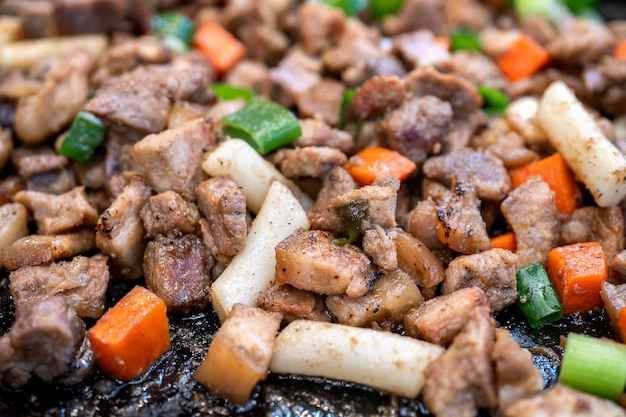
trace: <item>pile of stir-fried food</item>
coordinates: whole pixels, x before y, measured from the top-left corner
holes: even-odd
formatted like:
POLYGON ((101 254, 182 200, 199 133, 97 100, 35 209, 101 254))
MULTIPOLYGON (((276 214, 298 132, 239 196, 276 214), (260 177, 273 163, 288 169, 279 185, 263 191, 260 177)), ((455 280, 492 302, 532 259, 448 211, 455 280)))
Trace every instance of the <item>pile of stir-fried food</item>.
POLYGON ((416 0, 395 1, 193 0, 2 0, 0 6, 0 265, 6 271, 15 308, 14 326, 0 338, 0 379, 4 388, 20 389, 32 378, 59 385, 79 385, 97 368, 120 381, 138 379, 170 348, 169 317, 214 309, 222 323, 193 378, 209 392, 244 405, 256 385, 271 372, 347 380, 403 397, 420 399, 434 416, 474 416, 480 409, 504 416, 551 415, 626 416, 626 258, 624 227, 626 174, 626 23, 601 21, 592 1, 416 0), (548 388, 529 355, 492 317, 505 308, 519 308, 531 327, 549 326, 569 315, 604 309, 614 330, 614 340, 571 334, 562 340, 564 351, 557 384, 548 388), (136 280, 137 285, 112 307, 105 309, 107 286, 119 280, 136 280))

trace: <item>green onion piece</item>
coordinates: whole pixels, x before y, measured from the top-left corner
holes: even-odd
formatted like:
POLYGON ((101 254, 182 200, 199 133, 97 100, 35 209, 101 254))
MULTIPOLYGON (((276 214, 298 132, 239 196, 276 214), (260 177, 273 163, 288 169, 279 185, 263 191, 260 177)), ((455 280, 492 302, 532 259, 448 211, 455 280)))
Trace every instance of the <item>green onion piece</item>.
POLYGON ((598 4, 597 0, 561 0, 564 5, 575 15, 584 17, 588 13, 595 11, 597 12, 597 6, 598 4))
POLYGON ((240 110, 222 119, 225 133, 232 137, 240 138, 246 141, 261 154, 264 155, 280 147, 295 141, 301 134, 301 129, 297 118, 288 110, 275 102, 258 97, 254 97, 240 110))
POLYGON ((348 109, 348 107, 353 97, 356 93, 356 89, 347 89, 343 94, 340 106, 340 111, 338 117, 337 128, 342 129, 346 121, 348 109))
POLYGON ((401 9, 404 4, 404 0, 370 0, 370 9, 373 19, 381 19, 386 16, 390 15, 394 15, 398 13, 401 9))
POLYGON ((250 101, 255 95, 253 91, 246 88, 220 83, 216 83, 211 85, 211 90, 216 94, 219 99, 224 100, 233 100, 241 98, 246 101, 250 101))
POLYGON ((513 4, 517 15, 521 19, 523 19, 533 15, 538 15, 551 22, 558 20, 560 16, 562 16, 564 11, 562 5, 559 0, 514 0, 513 4))
POLYGON ((626 386, 626 345, 608 340, 570 333, 567 338, 567 342, 560 369, 559 382, 602 398, 618 401, 626 386))
POLYGON ((100 119, 91 113, 87 112, 79 112, 73 121, 67 133, 58 150, 60 154, 80 163, 87 162, 94 153, 96 149, 104 139, 107 129, 100 119))
POLYGON ((368 0, 316 0, 319 2, 335 8, 341 9, 347 16, 353 17, 359 15, 368 5, 368 0))
POLYGON ((183 14, 175 12, 163 12, 152 17, 151 22, 151 28, 154 35, 163 40, 166 45, 178 52, 180 49, 187 50, 192 42, 195 30, 192 20, 183 14))
POLYGON ((450 47, 451 51, 469 50, 473 50, 480 51, 482 47, 481 41, 478 32, 469 29, 465 29, 459 28, 454 31, 451 35, 450 40, 450 47))
POLYGON ((509 102, 507 95, 501 91, 490 87, 482 86, 478 86, 477 89, 479 93, 483 99, 483 111, 488 114, 503 114, 508 106, 509 102))
POLYGON ((557 321, 563 317, 563 308, 555 290, 542 263, 538 262, 517 270, 516 273, 518 296, 517 304, 531 327, 536 328, 557 321))
POLYGON ((336 206, 333 209, 344 225, 348 233, 348 237, 344 237, 333 239, 333 243, 339 245, 351 244, 357 242, 361 235, 361 223, 367 212, 369 205, 368 200, 364 199, 347 201, 346 203, 336 206))

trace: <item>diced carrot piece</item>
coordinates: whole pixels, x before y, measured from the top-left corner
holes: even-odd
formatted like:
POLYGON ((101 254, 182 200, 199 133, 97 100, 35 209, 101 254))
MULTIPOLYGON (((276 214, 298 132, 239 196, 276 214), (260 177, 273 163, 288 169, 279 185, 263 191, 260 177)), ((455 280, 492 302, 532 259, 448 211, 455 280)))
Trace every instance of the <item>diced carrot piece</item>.
POLYGON ((396 151, 381 147, 373 146, 362 150, 349 159, 349 161, 343 167, 350 173, 354 180, 362 184, 369 185, 377 178, 388 176, 392 176, 400 180, 406 179, 416 168, 416 164, 412 161, 396 151))
POLYGON ((622 341, 624 343, 626 343, 626 307, 621 309, 618 316, 616 332, 617 332, 618 339, 622 341))
POLYGON ((621 41, 620 41, 615 48, 613 53, 613 57, 617 60, 626 60, 626 39, 621 41))
POLYGON ((596 242, 585 242, 555 248, 549 253, 546 267, 549 277, 555 288, 561 300, 565 314, 588 311, 603 306, 603 302, 600 296, 601 284, 608 279, 608 263, 601 245, 596 242))
POLYGON ((497 58, 497 64, 503 73, 512 81, 520 80, 528 77, 534 74, 548 64, 550 60, 548 52, 532 38, 527 35, 520 35, 504 54, 497 58))
POLYGON ((573 174, 567 163, 560 153, 556 153, 552 155, 519 168, 511 170, 510 174, 513 187, 517 187, 534 176, 538 175, 548 184, 550 188, 555 194, 556 207, 559 212, 564 213, 572 213, 574 210, 582 205, 582 196, 573 174))
POLYGON ((209 21, 202 24, 194 34, 193 43, 205 56, 212 64, 221 76, 231 70, 244 56, 246 52, 245 47, 229 32, 216 22, 209 21))
POLYGON ((92 347, 97 365, 106 373, 121 380, 131 380, 142 374, 164 353, 170 349, 170 338, 166 306, 163 300, 144 287, 136 286, 104 314, 88 332, 88 337, 92 347))
POLYGON ((515 253, 517 248, 516 243, 516 235, 512 232, 507 232, 497 236, 490 238, 491 248, 499 248, 508 250, 515 253))

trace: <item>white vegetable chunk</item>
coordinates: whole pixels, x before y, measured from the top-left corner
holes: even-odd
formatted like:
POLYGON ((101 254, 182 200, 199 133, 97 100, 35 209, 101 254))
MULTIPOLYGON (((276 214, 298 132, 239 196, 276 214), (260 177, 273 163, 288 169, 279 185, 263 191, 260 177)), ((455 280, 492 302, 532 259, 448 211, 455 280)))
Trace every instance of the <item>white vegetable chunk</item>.
POLYGON ((276 253, 275 248, 280 242, 299 228, 309 229, 310 225, 305 211, 299 202, 288 188, 280 182, 276 181, 270 185, 265 201, 261 207, 249 230, 245 246, 242 252, 235 256, 231 262, 211 287, 211 298, 214 309, 222 321, 226 319, 233 306, 238 303, 248 306, 256 306, 258 297, 273 283, 275 276, 276 253))
MULTIPOLYGON (((246 190, 248 209, 254 213, 258 212, 266 196, 271 184, 276 180, 281 181, 287 181, 286 177, 247 143, 240 139, 229 139, 220 144, 215 150, 208 154, 203 163, 203 168, 206 173, 214 178, 220 176, 230 178, 246 190)), ((312 207, 313 203, 304 193, 299 201, 306 208, 312 207)))
POLYGON ((270 363, 270 370, 276 373, 315 376, 349 381, 365 385, 387 392, 410 398, 417 398, 424 384, 424 369, 444 352, 444 348, 430 343, 388 332, 329 323, 303 320, 297 320, 290 323, 279 335, 276 340, 274 354, 270 363))
POLYGON ((541 99, 537 116, 540 125, 549 137, 550 142, 555 149, 560 152, 574 173, 577 179, 584 183, 599 206, 604 207, 616 206, 626 195, 626 158, 605 136, 582 104, 563 82, 556 81, 550 85, 541 99))

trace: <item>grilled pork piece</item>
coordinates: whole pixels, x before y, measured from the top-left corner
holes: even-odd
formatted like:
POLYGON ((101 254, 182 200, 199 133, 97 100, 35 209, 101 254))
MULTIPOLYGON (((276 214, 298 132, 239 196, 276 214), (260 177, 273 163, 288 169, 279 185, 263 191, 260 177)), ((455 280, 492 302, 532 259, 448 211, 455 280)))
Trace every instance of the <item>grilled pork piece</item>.
POLYGON ((259 297, 257 301, 259 307, 265 310, 277 312, 283 314, 283 322, 289 322, 300 319, 330 322, 330 317, 328 313, 325 309, 324 300, 320 294, 296 288, 288 284, 284 285, 274 284, 263 293, 259 297))
POLYGON ((197 229, 200 216, 199 212, 195 204, 188 202, 182 198, 182 196, 174 191, 167 191, 156 195, 150 196, 140 211, 139 214, 146 232, 145 237, 151 240, 158 235, 181 236, 179 235, 194 233, 197 229))

